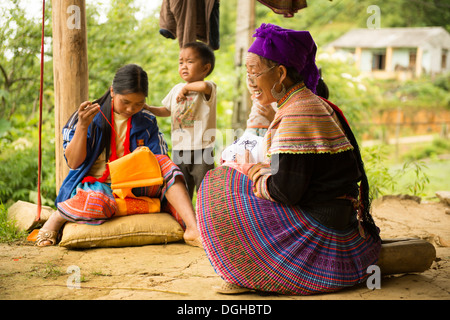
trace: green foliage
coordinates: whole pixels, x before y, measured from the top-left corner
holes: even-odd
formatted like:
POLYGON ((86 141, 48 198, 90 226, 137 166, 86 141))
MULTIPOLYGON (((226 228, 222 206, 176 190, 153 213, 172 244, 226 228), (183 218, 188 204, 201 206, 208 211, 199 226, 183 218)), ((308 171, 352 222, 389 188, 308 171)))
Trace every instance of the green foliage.
POLYGON ((410 192, 408 193, 417 196, 424 196, 424 190, 426 186, 430 181, 425 171, 427 168, 426 164, 422 161, 413 161, 411 162, 405 162, 399 174, 403 174, 406 172, 411 171, 414 175, 413 179, 409 181, 410 182, 406 185, 406 189, 410 192))
POLYGON ((434 85, 448 92, 450 92, 450 74, 448 73, 446 74, 438 75, 434 81, 434 85))
POLYGON ((396 185, 396 181, 394 177, 390 171, 386 163, 386 160, 388 156, 387 149, 382 145, 372 147, 364 148, 361 150, 366 172, 368 179, 370 190, 371 195, 374 199, 386 194, 388 194, 394 191, 396 185))
POLYGON ((11 220, 8 219, 7 210, 6 206, 2 203, 0 201, 0 243, 9 243, 17 240, 22 239, 27 235, 25 234, 27 233, 18 231, 18 229, 15 224, 15 221, 11 220))
POLYGON ((362 150, 362 156, 365 164, 365 168, 369 183, 371 194, 374 199, 387 194, 408 194, 416 196, 424 196, 426 188, 430 181, 426 171, 427 167, 424 161, 419 160, 411 161, 407 161, 398 168, 392 168, 388 162, 388 148, 382 144, 377 146, 364 148, 362 150), (403 176, 409 176, 405 183, 398 183, 403 176))
POLYGON ((441 107, 450 108, 450 92, 448 88, 450 85, 450 74, 443 74, 434 81, 431 80, 429 76, 424 76, 418 79, 410 80, 403 82, 396 82, 392 80, 378 81, 378 86, 387 93, 383 102, 382 105, 386 107, 393 107, 401 104, 405 107, 418 108, 436 108, 441 107))
MULTIPOLYGON (((19 114, 14 114, 10 121, 2 119, 0 131, 0 160, 2 164, 0 167, 0 201, 6 204, 10 204, 18 200, 23 200, 36 203, 37 199, 36 197, 38 173, 38 150, 39 140, 36 119, 27 120, 26 116, 19 114)), ((43 123, 42 148, 41 200, 44 205, 54 206, 53 201, 55 197, 55 163, 54 132, 50 121, 47 118, 43 123)))
POLYGON ((418 146, 410 150, 403 155, 402 158, 405 162, 409 162, 427 158, 434 158, 440 155, 444 154, 448 154, 450 149, 450 140, 441 138, 436 138, 429 144, 418 146))
MULTIPOLYGON (((0 17, 3 25, 0 29, 0 41, 2 44, 0 47, 0 118, 8 119, 15 113, 27 114, 33 116, 38 104, 40 79, 40 66, 41 23, 36 23, 25 18, 25 10, 19 6, 20 0, 7 0, 10 10, 6 10, 3 5, 0 13, 0 17)), ((44 70, 47 75, 45 79, 45 86, 53 85, 51 66, 44 70)), ((51 22, 46 19, 46 36, 51 36, 51 22)), ((46 17, 50 16, 47 12, 46 17)))

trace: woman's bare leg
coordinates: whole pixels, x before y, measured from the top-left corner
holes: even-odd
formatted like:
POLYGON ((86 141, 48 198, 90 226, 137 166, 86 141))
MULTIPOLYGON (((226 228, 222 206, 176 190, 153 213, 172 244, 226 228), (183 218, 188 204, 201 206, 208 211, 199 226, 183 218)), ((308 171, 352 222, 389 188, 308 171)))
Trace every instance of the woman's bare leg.
POLYGON ((169 202, 180 215, 186 225, 186 229, 184 235, 184 239, 190 241, 196 240, 200 235, 197 226, 197 221, 194 209, 190 198, 182 177, 178 176, 175 179, 175 183, 167 190, 165 196, 169 202))

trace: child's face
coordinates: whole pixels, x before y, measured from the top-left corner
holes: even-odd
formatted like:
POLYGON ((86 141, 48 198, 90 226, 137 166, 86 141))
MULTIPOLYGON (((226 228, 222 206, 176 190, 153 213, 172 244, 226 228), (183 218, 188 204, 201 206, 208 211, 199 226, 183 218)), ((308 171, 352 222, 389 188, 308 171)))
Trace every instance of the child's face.
POLYGON ((198 81, 203 81, 210 68, 210 64, 203 64, 202 60, 194 49, 190 48, 185 48, 180 51, 179 60, 179 68, 178 70, 181 78, 188 83, 198 81))
POLYGON ((123 95, 119 94, 114 94, 111 88, 111 93, 114 100, 114 112, 117 113, 126 118, 129 118, 140 111, 141 111, 144 106, 146 99, 145 95, 142 93, 132 93, 123 95))

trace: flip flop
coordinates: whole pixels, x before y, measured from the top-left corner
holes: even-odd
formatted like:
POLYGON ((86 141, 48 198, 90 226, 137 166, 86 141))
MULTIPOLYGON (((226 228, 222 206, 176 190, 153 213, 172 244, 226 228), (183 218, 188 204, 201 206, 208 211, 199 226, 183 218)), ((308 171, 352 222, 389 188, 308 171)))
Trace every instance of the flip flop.
POLYGON ((240 294, 250 292, 254 291, 253 290, 248 288, 242 287, 233 283, 225 282, 219 287, 213 287, 217 293, 228 295, 240 294))
POLYGON ((201 238, 200 236, 195 239, 193 240, 186 240, 186 239, 184 240, 186 244, 190 245, 191 246, 202 248, 203 248, 202 241, 201 242, 201 238))

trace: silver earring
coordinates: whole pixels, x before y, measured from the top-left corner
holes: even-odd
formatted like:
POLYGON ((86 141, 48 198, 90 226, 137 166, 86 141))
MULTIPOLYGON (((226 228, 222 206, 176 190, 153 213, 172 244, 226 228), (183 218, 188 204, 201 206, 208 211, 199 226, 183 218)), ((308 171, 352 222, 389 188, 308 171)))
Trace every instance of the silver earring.
POLYGON ((281 91, 279 92, 277 92, 275 88, 276 84, 277 83, 275 83, 272 88, 271 91, 272 96, 278 101, 284 97, 286 93, 286 89, 283 83, 281 83, 282 87, 281 91))

